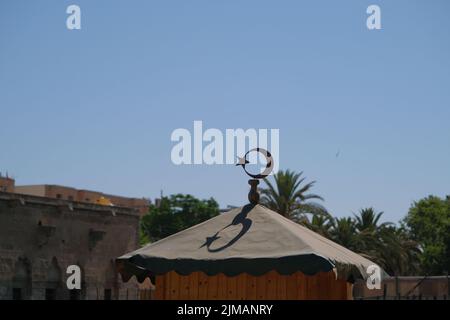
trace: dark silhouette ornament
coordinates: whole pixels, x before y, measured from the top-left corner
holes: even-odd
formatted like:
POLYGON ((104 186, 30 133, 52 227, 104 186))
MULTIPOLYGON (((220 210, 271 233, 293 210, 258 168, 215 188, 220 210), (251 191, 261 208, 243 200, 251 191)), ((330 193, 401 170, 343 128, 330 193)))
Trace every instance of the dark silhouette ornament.
POLYGON ((272 156, 270 152, 260 147, 249 150, 243 157, 238 157, 238 162, 235 166, 242 166, 246 174, 253 178, 248 181, 251 187, 250 191, 248 195, 249 202, 254 205, 259 203, 260 196, 257 190, 257 187, 259 183, 259 179, 263 179, 269 175, 273 171, 274 164, 272 156), (266 159, 266 166, 262 172, 255 174, 251 173, 246 169, 246 165, 250 163, 247 159, 247 156, 252 152, 257 152, 263 155, 266 159))

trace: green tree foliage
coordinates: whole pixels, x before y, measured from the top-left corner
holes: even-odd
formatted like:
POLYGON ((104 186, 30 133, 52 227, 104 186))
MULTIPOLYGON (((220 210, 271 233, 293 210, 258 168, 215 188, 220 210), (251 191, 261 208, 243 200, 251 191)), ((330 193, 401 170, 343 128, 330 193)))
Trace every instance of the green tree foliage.
POLYGON ((322 214, 324 215, 313 215, 313 216, 310 222, 307 219, 306 223, 308 227, 317 233, 327 238, 331 238, 331 233, 333 229, 334 225, 334 221, 331 215, 327 214, 322 214))
POLYGON ((424 273, 433 275, 442 274, 450 271, 450 199, 448 195, 445 200, 433 195, 416 202, 414 202, 403 222, 411 238, 419 243, 423 251, 421 258, 421 265, 424 273))
POLYGON ((149 212, 141 220, 141 231, 140 235, 141 245, 149 242, 153 242, 171 235, 197 224, 209 219, 219 214, 219 207, 217 202, 212 198, 205 200, 200 200, 190 195, 177 194, 162 198, 159 206, 151 205, 149 212))
POLYGON ((326 215, 328 214, 325 208, 317 202, 311 200, 324 200, 320 196, 309 192, 314 185, 315 181, 304 183, 306 178, 302 178, 302 172, 298 173, 288 170, 285 171, 281 170, 274 175, 274 185, 267 179, 263 179, 268 188, 263 188, 260 190, 262 195, 261 200, 262 204, 288 218, 297 222, 308 220, 308 214, 315 215, 326 215))
POLYGON ((310 200, 324 200, 319 195, 310 193, 310 189, 314 186, 314 182, 305 183, 305 178, 302 178, 302 173, 296 173, 288 170, 280 171, 274 175, 272 183, 268 178, 264 180, 267 186, 261 190, 262 196, 261 201, 264 205, 286 217, 303 225, 343 246, 368 258, 381 266, 391 275, 410 275, 419 273, 419 262, 420 250, 417 242, 410 237, 406 229, 387 222, 380 223, 383 212, 377 212, 372 208, 364 208, 352 217, 335 218, 329 214, 323 206, 310 200))
POLYGON ((405 229, 388 222, 380 223, 383 212, 377 212, 372 208, 364 208, 352 217, 334 218, 330 216, 328 222, 319 224, 323 227, 318 229, 317 224, 314 219, 306 226, 351 250, 373 261, 379 265, 390 275, 410 275, 417 274, 419 270, 419 261, 420 251, 417 242, 411 239, 405 229))
POLYGON ((356 230, 355 235, 357 245, 355 250, 380 265, 391 275, 411 275, 418 273, 420 251, 417 243, 409 238, 404 229, 400 228, 389 222, 379 223, 384 212, 377 212, 372 208, 363 208, 353 218, 356 230))
POLYGON ((356 229, 355 221, 350 217, 344 217, 340 218, 335 218, 331 221, 332 227, 330 233, 330 239, 351 250, 361 253, 361 251, 358 244, 359 240, 357 236, 356 229))

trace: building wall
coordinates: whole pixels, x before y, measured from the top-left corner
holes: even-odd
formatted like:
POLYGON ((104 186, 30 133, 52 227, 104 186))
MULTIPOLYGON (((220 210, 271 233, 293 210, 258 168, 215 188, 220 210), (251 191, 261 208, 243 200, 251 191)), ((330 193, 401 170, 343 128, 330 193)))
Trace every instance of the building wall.
POLYGON ((45 185, 31 185, 27 186, 16 186, 15 189, 15 193, 31 195, 36 196, 45 197, 46 195, 46 189, 45 185))
POLYGON ((97 199, 101 198, 104 195, 100 192, 85 190, 78 190, 77 200, 81 202, 95 203, 97 199))
POLYGON ((295 273, 291 275, 281 275, 274 271, 269 272, 261 276, 252 276, 245 273, 232 277, 228 277, 223 274, 208 276, 202 272, 194 272, 186 276, 180 275, 174 271, 156 277, 155 299, 173 300, 184 299, 195 300, 199 299, 204 300, 223 300, 227 299, 236 300, 306 300, 310 299, 319 300, 343 300, 352 299, 352 285, 344 280, 336 279, 335 272, 322 272, 312 276, 307 276, 300 272, 295 273))
POLYGON ((72 201, 78 201, 78 194, 77 189, 69 187, 60 186, 54 185, 45 185, 45 195, 43 196, 47 197, 61 199, 72 201))
POLYGON ((97 200, 102 197, 108 198, 114 206, 134 208, 138 210, 141 216, 148 212, 149 204, 149 200, 145 199, 132 198, 113 195, 105 194, 100 192, 87 190, 80 190, 70 187, 55 185, 33 185, 29 186, 15 186, 15 193, 46 197, 74 201, 96 204, 97 200))
POLYGON ((122 283, 115 270, 114 259, 127 252, 138 249, 138 236, 139 214, 133 209, 108 207, 53 199, 0 192, 0 299, 11 299, 20 291, 23 299, 45 299, 47 295, 54 294, 56 299, 69 299, 71 294, 66 285, 67 276, 66 272, 68 265, 79 265, 82 271, 82 289, 80 293, 80 299, 104 299, 105 289, 110 290, 112 298, 135 299, 138 295, 136 282, 122 283))
POLYGON ((450 276, 401 276, 399 277, 391 277, 384 280, 381 284, 379 289, 368 289, 365 281, 357 281, 355 284, 355 289, 354 291, 355 299, 385 299, 389 300, 396 299, 441 299, 445 300, 450 299, 450 276))
POLYGON ((14 192, 14 189, 15 183, 14 179, 8 177, 4 177, 0 175, 0 192, 14 192))

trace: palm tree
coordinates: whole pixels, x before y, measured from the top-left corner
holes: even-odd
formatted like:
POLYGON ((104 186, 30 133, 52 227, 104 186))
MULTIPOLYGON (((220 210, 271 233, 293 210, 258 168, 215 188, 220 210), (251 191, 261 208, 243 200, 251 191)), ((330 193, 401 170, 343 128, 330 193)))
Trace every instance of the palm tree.
POLYGON ((327 214, 326 210, 322 205, 309 200, 323 200, 323 198, 316 194, 308 193, 315 183, 315 181, 303 184, 306 179, 301 177, 303 172, 298 173, 288 170, 284 171, 280 170, 274 176, 274 186, 266 177, 264 181, 268 187, 261 189, 261 203, 282 215, 297 222, 308 223, 309 221, 307 214, 327 214))
POLYGON ((397 228, 393 223, 379 223, 381 217, 383 212, 378 213, 372 208, 365 208, 360 210, 358 214, 351 218, 334 219, 334 224, 330 232, 332 240, 370 259, 379 265, 391 275, 400 275, 415 274, 418 270, 420 250, 417 243, 411 240, 402 228, 397 228))
POLYGON ((379 253, 380 248, 376 246, 384 241, 381 237, 389 235, 385 232, 381 232, 394 224, 386 222, 379 225, 379 221, 384 212, 376 212, 374 208, 370 207, 371 208, 364 208, 359 211, 358 215, 354 215, 356 233, 358 238, 359 248, 358 248, 360 252, 364 252, 366 256, 371 258, 376 259, 379 253))
POLYGON ((371 255, 375 261, 387 271, 390 275, 413 275, 418 273, 420 258, 420 251, 418 243, 411 239, 403 228, 398 228, 391 224, 387 224, 379 227, 377 237, 377 241, 373 242, 371 248, 371 255))
POLYGON ((319 196, 309 192, 316 182, 305 183, 305 178, 302 177, 303 172, 297 173, 287 170, 281 171, 274 175, 274 184, 267 179, 263 179, 268 187, 261 189, 261 203, 269 208, 294 221, 302 224, 314 231, 375 262, 391 275, 407 275, 416 274, 419 264, 420 251, 418 246, 404 230, 389 222, 379 223, 384 212, 377 212, 372 208, 364 208, 352 217, 333 218, 323 206, 311 200, 324 200, 319 196), (313 216, 309 220, 308 215, 313 216))
POLYGON ((334 226, 334 220, 332 216, 328 214, 326 215, 313 215, 312 219, 311 219, 310 223, 309 223, 305 225, 313 231, 327 238, 331 238, 331 232, 334 226))
POLYGON ((355 221, 350 217, 344 217, 342 218, 337 218, 333 219, 333 223, 332 228, 330 231, 330 238, 335 242, 353 251, 360 252, 359 247, 360 247, 357 232, 355 221))
POLYGON ((367 231, 371 231, 376 232, 381 228, 393 224, 391 223, 386 223, 378 224, 380 219, 383 214, 383 212, 376 213, 375 208, 369 207, 371 208, 364 208, 359 211, 359 215, 354 214, 356 222, 356 229, 360 232, 367 231))

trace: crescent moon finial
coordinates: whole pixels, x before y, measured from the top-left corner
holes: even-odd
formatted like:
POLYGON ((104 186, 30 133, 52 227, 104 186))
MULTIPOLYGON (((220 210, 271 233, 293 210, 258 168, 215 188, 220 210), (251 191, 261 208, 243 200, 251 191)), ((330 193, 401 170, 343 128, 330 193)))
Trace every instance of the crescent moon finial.
POLYGON ((265 149, 261 148, 258 147, 250 150, 242 157, 237 156, 238 160, 238 163, 237 161, 236 166, 242 166, 243 169, 247 175, 254 179, 262 179, 268 176, 272 171, 274 166, 274 162, 271 153, 265 149), (247 156, 252 152, 257 152, 263 155, 266 159, 266 166, 263 171, 257 174, 250 173, 246 168, 246 165, 250 163, 247 159, 247 156))
POLYGON ((250 191, 248 195, 248 198, 251 204, 255 205, 259 203, 259 198, 260 198, 259 194, 257 190, 257 186, 259 183, 259 179, 263 179, 269 175, 272 172, 274 165, 273 159, 271 153, 265 149, 259 147, 250 150, 242 157, 238 157, 238 161, 235 166, 241 166, 246 174, 252 178, 248 181, 251 187, 250 191), (250 173, 245 166, 250 163, 247 159, 248 154, 252 152, 257 152, 262 154, 266 159, 266 166, 263 171, 257 174, 250 173))

